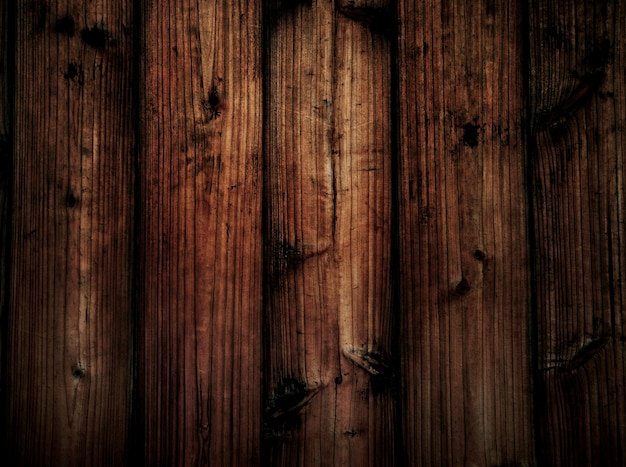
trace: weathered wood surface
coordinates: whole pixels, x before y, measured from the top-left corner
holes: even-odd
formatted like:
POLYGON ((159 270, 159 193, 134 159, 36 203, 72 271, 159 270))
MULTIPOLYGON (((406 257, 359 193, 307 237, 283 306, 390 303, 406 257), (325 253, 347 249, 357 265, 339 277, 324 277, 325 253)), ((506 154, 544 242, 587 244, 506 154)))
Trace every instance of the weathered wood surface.
POLYGON ((391 322, 392 293, 390 267, 391 153, 391 67, 389 38, 371 26, 373 17, 380 12, 326 0, 309 3, 272 2, 267 12, 266 116, 267 198, 267 259, 268 263, 266 347, 265 462, 269 465, 393 465, 394 406, 392 397, 391 322))
POLYGON ((15 465, 526 465, 622 465, 626 464, 626 338, 624 333, 626 86, 626 4, 625 0, 483 2, 387 0, 120 1, 37 0, 0 4, 0 347, 3 453, 15 465))
POLYGON ((626 219, 624 154, 626 146, 626 2, 619 0, 591 2, 534 0, 530 10, 530 91, 532 179, 536 245, 537 320, 539 387, 540 392, 537 400, 539 457, 543 465, 624 465, 626 461, 626 389, 624 315, 626 256, 626 219))
POLYGON ((8 2, 1 2, 0 7, 0 407, 3 401, 6 388, 3 377, 6 337, 6 316, 8 292, 8 277, 9 253, 10 218, 11 164, 12 155, 11 146, 12 141, 11 128, 11 109, 12 103, 11 78, 12 58, 10 52, 10 44, 12 44, 12 22, 9 17, 13 15, 8 2))
POLYGON ((261 14, 259 1, 227 2, 213 1, 142 2, 142 35, 140 120, 141 146, 139 157, 140 191, 140 214, 138 282, 138 375, 138 420, 143 465, 258 465, 261 438, 261 320, 262 316, 261 223, 262 182, 261 14))
POLYGON ((131 122, 132 24, 131 2, 100 2, 58 1, 16 2, 15 102, 12 210, 12 256, 7 370, 6 431, 9 440, 2 457, 12 465, 123 465, 126 456, 130 414, 129 391, 131 387, 130 264, 132 197, 132 126, 131 122))
POLYGON ((533 464, 528 322, 529 286, 526 211, 522 44, 523 39, 521 2, 460 2, 449 1, 399 2, 399 156, 401 316, 402 434, 405 465, 529 465, 533 464))

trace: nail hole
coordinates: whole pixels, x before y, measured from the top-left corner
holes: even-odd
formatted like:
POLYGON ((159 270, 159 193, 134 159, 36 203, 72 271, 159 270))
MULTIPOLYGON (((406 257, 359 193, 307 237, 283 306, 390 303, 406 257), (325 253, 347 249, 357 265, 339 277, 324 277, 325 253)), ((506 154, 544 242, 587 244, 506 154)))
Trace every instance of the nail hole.
POLYGON ((69 15, 64 16, 64 17, 57 20, 54 26, 54 31, 60 34, 64 34, 70 37, 73 37, 75 33, 75 24, 74 19, 69 15))
POLYGON ((471 289, 471 287, 468 281, 464 276, 456 286, 455 289, 455 294, 460 295, 464 295, 468 293, 471 289))
POLYGON ((70 208, 75 208, 79 201, 77 197, 71 192, 67 194, 66 201, 66 205, 70 208))
POLYGON ((84 369, 80 363, 79 363, 72 368, 72 376, 76 378, 81 378, 85 376, 86 370, 84 369))
POLYGON ((473 255, 475 259, 476 259, 479 261, 484 261, 486 258, 486 256, 484 252, 478 249, 476 249, 473 255))
POLYGON ((84 43, 88 45, 97 49, 102 49, 106 47, 109 43, 111 39, 111 34, 106 30, 96 26, 92 28, 86 28, 81 31, 81 38, 84 43))

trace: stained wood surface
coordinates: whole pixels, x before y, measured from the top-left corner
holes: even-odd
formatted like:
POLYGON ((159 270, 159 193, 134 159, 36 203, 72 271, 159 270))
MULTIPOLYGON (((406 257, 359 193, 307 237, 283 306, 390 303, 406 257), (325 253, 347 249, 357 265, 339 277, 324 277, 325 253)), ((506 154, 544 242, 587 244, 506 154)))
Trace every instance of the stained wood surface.
POLYGON ((624 165, 626 106, 626 3, 620 0, 600 2, 552 1, 535 0, 531 3, 530 30, 530 93, 533 206, 535 212, 538 361, 538 412, 540 459, 546 465, 623 465, 626 461, 626 391, 624 315, 626 252, 624 165))
POLYGON ((3 377, 6 337, 6 323, 8 296, 8 272, 10 245, 9 246, 10 212, 9 201, 10 197, 11 163, 12 156, 11 145, 12 140, 11 131, 11 117, 12 93, 10 88, 12 60, 10 56, 9 45, 12 41, 12 33, 10 15, 14 12, 10 11, 9 2, 1 2, 0 7, 0 401, 4 400, 3 396, 6 390, 3 377))
POLYGON ((132 157, 131 90, 132 54, 130 2, 39 1, 17 3, 16 10, 15 91, 15 141, 12 202, 12 252, 8 354, 6 416, 7 447, 2 457, 12 465, 123 465, 126 457, 130 414, 129 391, 131 387, 130 256, 132 215, 131 166, 132 157))
POLYGON ((140 184, 140 215, 138 283, 138 335, 139 412, 136 424, 142 428, 143 465, 258 465, 261 427, 261 306, 262 302, 261 237, 262 164, 261 37, 261 13, 258 1, 240 2, 144 2, 142 6, 141 80, 142 86, 139 113, 141 119, 140 184))
POLYGON ((532 465, 533 448, 529 362, 530 352, 528 327, 529 303, 528 245, 526 232, 525 153, 523 131, 522 11, 520 2, 478 2, 399 2, 399 157, 401 316, 401 404, 404 465, 532 465))
POLYGON ((14 465, 346 465, 589 466, 626 464, 626 338, 624 334, 626 83, 626 4, 625 0, 484 2, 384 0, 121 1, 38 0, 0 4, 0 348, 2 456, 14 465))
POLYGON ((393 465, 394 404, 393 400, 390 255, 391 163, 391 67, 389 39, 372 28, 371 20, 378 10, 361 9, 329 1, 297 4, 272 2, 268 12, 266 88, 267 252, 268 263, 266 347, 265 462, 270 465, 393 465))

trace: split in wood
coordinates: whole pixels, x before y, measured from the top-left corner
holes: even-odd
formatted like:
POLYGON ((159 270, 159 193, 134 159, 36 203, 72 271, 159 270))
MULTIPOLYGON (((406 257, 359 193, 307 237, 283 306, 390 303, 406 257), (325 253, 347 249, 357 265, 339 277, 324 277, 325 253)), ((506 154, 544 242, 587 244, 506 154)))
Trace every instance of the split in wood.
POLYGON ((547 366, 543 367, 540 371, 557 371, 565 373, 578 371, 605 349, 605 348, 612 338, 607 337, 603 337, 594 340, 585 345, 582 346, 571 359, 552 359, 547 366))
POLYGON ((350 348, 343 348, 343 355, 353 364, 369 373, 371 377, 370 382, 370 387, 375 395, 386 389, 395 388, 396 379, 392 368, 388 365, 387 360, 380 352, 362 350, 350 348))
POLYGON ((592 341, 584 346, 573 356, 571 360, 560 366, 559 370, 565 372, 575 371, 581 368, 603 350, 609 342, 609 338, 601 338, 592 341))
POLYGON ((574 110, 582 106, 593 94, 600 86, 604 77, 604 72, 592 73, 581 78, 580 84, 575 88, 573 92, 553 109, 545 113, 539 120, 538 129, 543 130, 554 128, 563 125, 574 110))
POLYGON ((315 250, 307 245, 301 245, 297 242, 293 244, 284 239, 281 241, 277 241, 274 246, 273 251, 273 266, 274 275, 277 275, 295 267, 310 258, 321 255, 329 251, 330 247, 329 244, 323 248, 315 250))
POLYGON ((272 395, 266 403, 265 412, 264 430, 267 436, 276 437, 287 437, 299 427, 300 423, 300 412, 319 392, 322 388, 322 385, 312 388, 307 386, 306 382, 292 378, 285 378, 276 387, 272 395))

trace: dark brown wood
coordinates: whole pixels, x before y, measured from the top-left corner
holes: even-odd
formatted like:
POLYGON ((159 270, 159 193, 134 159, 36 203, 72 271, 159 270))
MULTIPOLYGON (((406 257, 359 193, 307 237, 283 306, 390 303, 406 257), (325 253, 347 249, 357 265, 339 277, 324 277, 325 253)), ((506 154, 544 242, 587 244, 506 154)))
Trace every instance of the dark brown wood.
POLYGON ((626 251, 626 0, 553 0, 464 2, 452 0, 277 0, 217 1, 8 0, 0 2, 0 348, 2 459, 12 465, 96 466, 101 465, 348 465, 585 466, 626 465, 626 336, 624 326, 626 251))
POLYGON ((265 433, 267 446, 266 465, 393 465, 393 418, 391 340, 390 212, 391 208, 391 67, 389 39, 371 21, 380 10, 325 0, 308 3, 271 2, 268 13, 266 136, 268 275, 265 433))
POLYGON ((624 315, 626 254, 624 149, 626 145, 626 2, 620 0, 593 2, 536 0, 530 3, 530 92, 533 200, 535 214, 538 358, 538 431, 541 459, 545 465, 623 465, 626 461, 626 391, 624 315))
POLYGON ((139 354, 139 425, 143 431, 140 443, 144 465, 258 465, 261 437, 261 310, 262 300, 261 239, 262 162, 261 39, 261 2, 187 1, 171 2, 142 1, 141 115, 139 272, 139 354))
POLYGON ((402 432, 405 465, 529 465, 533 464, 528 323, 529 307, 528 245, 526 232, 525 153, 523 138, 523 2, 483 2, 431 1, 417 2, 399 1, 399 148, 401 316, 402 432))
POLYGON ((130 264, 132 198, 131 185, 132 152, 131 93, 132 51, 132 2, 98 2, 63 1, 17 2, 15 65, 15 141, 12 201, 12 251, 6 415, 9 441, 3 458, 13 465, 123 465, 127 452, 130 411, 129 391, 131 387, 130 264))
MULTIPOLYGON (((9 254, 10 205, 11 153, 11 111, 12 97, 10 87, 12 65, 9 51, 10 49, 11 14, 9 2, 1 2, 0 7, 0 407, 4 399, 3 396, 7 388, 3 381, 4 374, 3 367, 6 347, 6 332, 5 323, 8 292, 8 283, 7 278, 9 254)), ((0 429, 0 446, 3 439, 0 429)))

